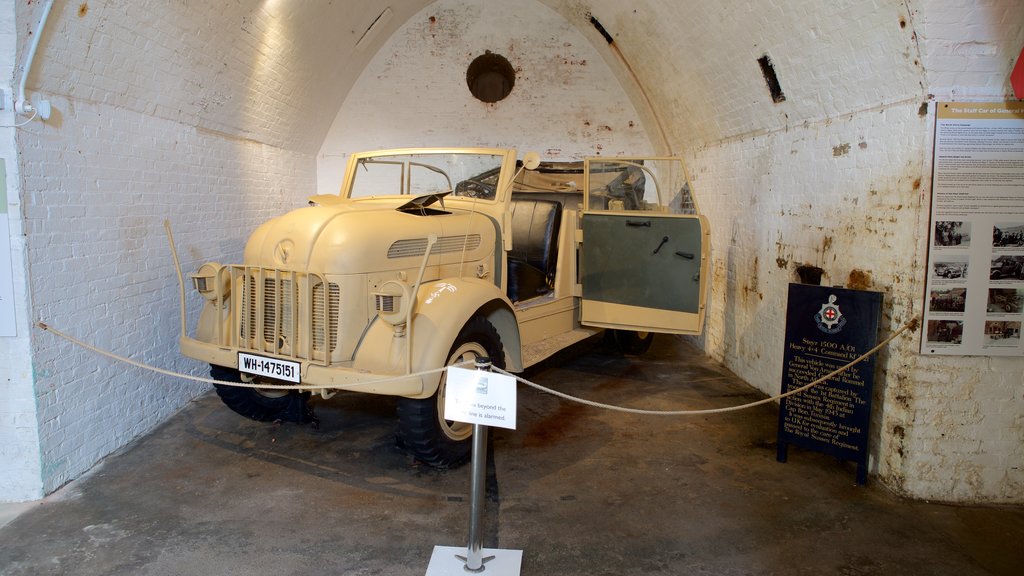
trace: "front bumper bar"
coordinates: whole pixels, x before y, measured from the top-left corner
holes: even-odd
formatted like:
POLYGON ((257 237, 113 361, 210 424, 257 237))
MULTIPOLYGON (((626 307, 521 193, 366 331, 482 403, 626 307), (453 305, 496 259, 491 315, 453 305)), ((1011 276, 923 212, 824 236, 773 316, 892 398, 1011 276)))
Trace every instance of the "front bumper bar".
MULTIPOLYGON (((424 390, 429 389, 423 381, 427 378, 439 378, 437 373, 421 376, 405 376, 401 373, 391 373, 371 372, 345 366, 324 366, 301 361, 301 381, 300 388, 306 390, 344 390, 385 395, 416 397, 423 394, 424 390)), ((180 337, 179 342, 180 352, 188 357, 211 364, 237 369, 238 349, 220 346, 187 337, 180 337)))

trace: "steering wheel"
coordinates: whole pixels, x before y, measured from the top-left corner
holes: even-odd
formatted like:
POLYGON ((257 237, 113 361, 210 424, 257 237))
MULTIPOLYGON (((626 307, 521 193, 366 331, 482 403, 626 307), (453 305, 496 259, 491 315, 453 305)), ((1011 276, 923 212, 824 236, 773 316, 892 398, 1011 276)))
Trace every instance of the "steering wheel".
POLYGON ((457 186, 456 195, 473 198, 484 199, 492 199, 496 196, 494 188, 480 181, 471 179, 460 182, 457 186))

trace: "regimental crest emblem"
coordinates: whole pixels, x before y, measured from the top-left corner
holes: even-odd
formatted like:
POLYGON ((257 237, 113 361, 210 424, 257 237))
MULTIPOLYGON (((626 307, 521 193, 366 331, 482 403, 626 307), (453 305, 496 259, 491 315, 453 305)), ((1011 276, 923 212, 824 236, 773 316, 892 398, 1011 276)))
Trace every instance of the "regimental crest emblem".
POLYGON ((839 308, 835 303, 837 299, 835 295, 829 295, 827 303, 823 303, 818 313, 815 314, 814 318, 819 329, 826 334, 835 334, 841 331, 846 324, 846 320, 839 308))

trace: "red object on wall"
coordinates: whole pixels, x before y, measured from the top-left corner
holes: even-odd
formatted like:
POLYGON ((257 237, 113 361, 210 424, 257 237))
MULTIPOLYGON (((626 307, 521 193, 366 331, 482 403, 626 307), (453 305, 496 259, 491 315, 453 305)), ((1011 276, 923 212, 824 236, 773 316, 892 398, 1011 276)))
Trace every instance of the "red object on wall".
POLYGON ((1012 86, 1014 91, 1015 97, 1019 99, 1024 99, 1024 48, 1022 48, 1021 53, 1018 58, 1010 77, 1012 86))

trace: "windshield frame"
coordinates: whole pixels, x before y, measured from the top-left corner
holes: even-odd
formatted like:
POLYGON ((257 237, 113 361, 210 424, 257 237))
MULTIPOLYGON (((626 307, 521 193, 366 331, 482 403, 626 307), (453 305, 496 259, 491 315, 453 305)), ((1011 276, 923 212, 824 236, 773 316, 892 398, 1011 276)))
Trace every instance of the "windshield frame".
MULTIPOLYGON (((512 149, 476 147, 465 147, 461 148, 408 148, 370 151, 352 154, 349 158, 339 195, 342 199, 356 201, 386 198, 403 198, 407 200, 414 196, 409 194, 388 194, 352 197, 352 191, 358 176, 357 170, 365 163, 386 163, 392 158, 404 157, 403 160, 408 161, 410 156, 419 156, 415 163, 425 166, 428 156, 459 155, 494 156, 499 159, 499 174, 494 198, 478 198, 466 196, 459 196, 453 193, 446 198, 446 202, 457 201, 468 201, 488 203, 503 202, 509 194, 508 185, 514 171, 516 151, 512 149)), ((449 185, 456 187, 458 183, 452 183, 449 177, 449 185)), ((402 190, 408 190, 408 186, 403 182, 402 190)), ((437 171, 434 166, 429 166, 428 170, 437 171)), ((442 169, 439 173, 449 176, 442 169)))
POLYGON ((623 213, 652 212, 684 216, 692 216, 701 214, 697 199, 690 182, 689 173, 683 159, 678 156, 626 156, 622 157, 588 157, 584 159, 584 210, 588 212, 616 212, 623 213), (599 203, 594 201, 597 191, 591 178, 593 174, 614 173, 619 170, 617 166, 633 169, 648 179, 654 193, 655 203, 640 202, 646 206, 642 208, 610 207, 599 207, 599 203), (674 187, 681 181, 682 184, 676 192, 674 187), (681 200, 678 206, 674 205, 676 197, 681 200), (659 174, 659 171, 666 169, 667 173, 659 174))

